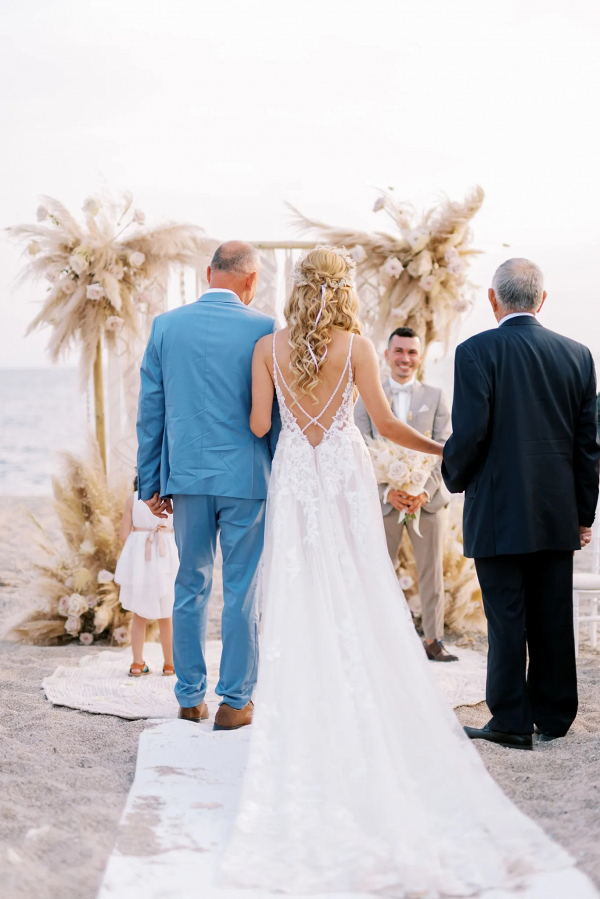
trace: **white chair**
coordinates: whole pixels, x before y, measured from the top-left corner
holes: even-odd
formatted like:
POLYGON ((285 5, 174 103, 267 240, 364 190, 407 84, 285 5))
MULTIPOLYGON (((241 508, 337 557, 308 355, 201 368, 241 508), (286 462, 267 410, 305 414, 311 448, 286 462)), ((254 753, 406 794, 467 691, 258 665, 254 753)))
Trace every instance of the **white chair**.
POLYGON ((598 641, 598 625, 600 621, 599 609, 600 605, 600 524, 597 519, 592 530, 592 539, 590 547, 592 558, 592 571, 588 573, 575 573, 573 580, 573 610, 576 654, 578 655, 581 626, 589 626, 590 639, 592 647, 596 650, 598 641))

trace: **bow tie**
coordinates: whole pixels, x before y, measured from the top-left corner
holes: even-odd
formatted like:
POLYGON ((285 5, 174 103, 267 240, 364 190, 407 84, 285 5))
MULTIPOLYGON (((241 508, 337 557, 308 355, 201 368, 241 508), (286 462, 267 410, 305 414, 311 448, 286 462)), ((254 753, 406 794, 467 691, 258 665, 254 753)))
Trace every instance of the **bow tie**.
POLYGON ((390 389, 392 394, 412 393, 413 387, 413 383, 401 384, 397 382, 390 379, 390 389))

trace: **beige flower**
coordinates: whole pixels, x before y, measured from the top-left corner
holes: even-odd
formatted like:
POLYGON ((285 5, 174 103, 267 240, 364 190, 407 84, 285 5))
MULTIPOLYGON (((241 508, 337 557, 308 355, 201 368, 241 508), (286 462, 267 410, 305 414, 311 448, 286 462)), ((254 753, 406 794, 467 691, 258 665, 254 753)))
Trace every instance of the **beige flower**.
POLYGON ((105 295, 104 289, 101 285, 97 283, 93 283, 86 288, 86 297, 91 300, 97 301, 102 299, 105 295))
POLYGON ((430 273, 432 269, 433 262, 431 254, 429 251, 424 250, 414 257, 407 267, 408 272, 412 277, 417 278, 430 273))
POLYGON ((95 547, 91 539, 87 538, 81 543, 79 547, 79 551, 84 555, 92 555, 95 551, 95 547))
POLYGON ((98 572, 97 579, 98 584, 106 584, 112 582, 114 579, 114 574, 109 571, 105 569, 103 569, 98 572))
POLYGON ((403 591, 409 589, 413 586, 414 582, 413 578, 408 575, 403 575, 405 576, 400 577, 398 582, 400 587, 403 591))
POLYGON ((60 598, 57 605, 57 613, 66 617, 67 617, 69 613, 70 596, 65 595, 60 598))
POLYGON ((128 628, 124 626, 120 626, 114 630, 113 635, 116 642, 122 644, 127 642, 129 638, 129 633, 128 628))
POLYGON ((350 254, 353 260, 358 264, 362 263, 367 257, 367 254, 363 246, 358 244, 351 249, 350 254))
POLYGON ((69 603, 68 610, 70 615, 76 616, 80 615, 88 609, 87 602, 81 594, 77 593, 73 593, 69 598, 69 603))
POLYGON ((82 632, 79 636, 80 642, 84 645, 91 645, 94 639, 92 634, 88 632, 82 632))
POLYGON ((93 216, 97 215, 100 210, 101 206, 100 202, 97 197, 89 196, 84 202, 82 209, 86 214, 93 216))
POLYGON ((76 636, 79 632, 81 628, 81 622, 79 616, 69 616, 65 624, 65 631, 71 635, 76 636))
POLYGON ((83 254, 76 252, 69 257, 69 264, 73 272, 79 276, 88 269, 88 263, 86 259, 83 254))
POLYGON ((419 281, 419 285, 427 292, 431 291, 434 287, 436 283, 436 277, 432 274, 428 274, 421 277, 419 281))
POLYGON ((398 278, 404 270, 402 263, 394 256, 389 256, 381 268, 388 276, 398 278))
POLYGON ((133 214, 133 218, 136 223, 140 225, 144 225, 146 220, 145 213, 139 209, 135 209, 133 214))
POLYGON ((390 483, 403 484, 409 474, 409 469, 405 462, 401 460, 396 460, 389 466, 388 475, 390 483))
POLYGON ((136 268, 140 268, 145 261, 145 254, 141 252, 137 251, 130 254, 129 261, 132 266, 136 268))
POLYGON ((95 594, 90 594, 85 597, 88 609, 92 609, 95 608, 98 602, 98 598, 95 594))
POLYGON ((37 241, 32 241, 28 247, 28 251, 29 255, 34 256, 40 252, 41 248, 37 241))
POLYGON ((407 234, 406 238, 414 253, 418 253, 425 248, 429 240, 429 236, 428 232, 422 229, 414 229, 407 234))
POLYGON ((117 316, 110 316, 105 323, 105 329, 110 332, 114 332, 116 333, 120 332, 123 327, 125 323, 121 317, 117 316))

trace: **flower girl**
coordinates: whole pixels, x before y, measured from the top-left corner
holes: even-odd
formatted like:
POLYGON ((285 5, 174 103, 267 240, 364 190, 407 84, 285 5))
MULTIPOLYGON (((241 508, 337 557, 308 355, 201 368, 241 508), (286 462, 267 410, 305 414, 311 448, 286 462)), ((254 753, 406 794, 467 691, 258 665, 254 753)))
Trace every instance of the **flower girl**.
POLYGON ((158 620, 161 641, 164 657, 163 675, 174 675, 172 647, 172 612, 174 600, 174 584, 179 564, 178 554, 174 538, 172 518, 160 519, 153 515, 146 504, 138 498, 136 477, 134 483, 134 492, 127 498, 120 528, 120 538, 125 543, 115 571, 115 582, 120 585, 120 601, 123 609, 132 611, 131 639, 133 654, 133 662, 129 671, 130 676, 137 677, 150 673, 150 669, 143 660, 143 651, 147 620, 158 620))

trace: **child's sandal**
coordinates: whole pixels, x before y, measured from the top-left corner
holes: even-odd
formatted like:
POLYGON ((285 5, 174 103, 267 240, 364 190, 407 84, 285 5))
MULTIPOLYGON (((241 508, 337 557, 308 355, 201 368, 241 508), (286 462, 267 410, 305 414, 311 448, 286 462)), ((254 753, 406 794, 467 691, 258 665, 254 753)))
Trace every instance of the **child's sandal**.
POLYGON ((144 661, 141 663, 133 663, 129 670, 129 676, 134 677, 139 677, 150 673, 150 670, 144 661))
POLYGON ((164 664, 162 674, 163 672, 163 676, 170 676, 175 675, 175 670, 173 666, 172 665, 164 664))

